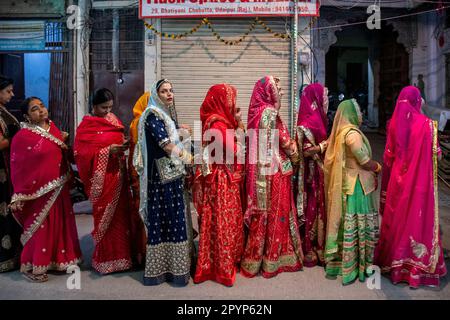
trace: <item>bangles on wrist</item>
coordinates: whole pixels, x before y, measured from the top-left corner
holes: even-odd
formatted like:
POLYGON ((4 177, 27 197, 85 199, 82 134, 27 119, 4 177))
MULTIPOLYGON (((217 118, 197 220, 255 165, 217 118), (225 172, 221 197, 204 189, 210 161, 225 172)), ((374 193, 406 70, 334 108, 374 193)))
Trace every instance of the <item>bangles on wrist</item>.
POLYGON ((320 153, 324 153, 326 150, 326 144, 327 144, 326 140, 324 141, 322 141, 319 145, 320 149, 320 153))
POLYGON ((380 163, 377 162, 377 166, 374 172, 378 174, 380 171, 381 173, 382 167, 380 164, 380 163))
POLYGON ((192 163, 192 159, 193 161, 192 155, 185 150, 186 149, 181 149, 181 150, 179 154, 179 158, 184 162, 189 164, 192 163))

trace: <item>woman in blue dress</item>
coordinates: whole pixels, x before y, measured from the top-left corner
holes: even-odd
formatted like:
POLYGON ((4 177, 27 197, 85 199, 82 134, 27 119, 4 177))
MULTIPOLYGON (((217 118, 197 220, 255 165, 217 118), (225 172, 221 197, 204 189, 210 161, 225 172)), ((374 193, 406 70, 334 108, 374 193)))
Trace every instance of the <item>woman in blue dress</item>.
POLYGON ((144 278, 144 285, 156 285, 166 282, 171 282, 176 285, 183 286, 188 284, 190 277, 191 259, 193 250, 192 233, 192 226, 189 205, 184 186, 186 173, 185 164, 192 162, 192 156, 181 143, 176 116, 172 84, 165 78, 155 83, 152 87, 149 103, 142 115, 139 122, 138 133, 138 140, 134 154, 133 163, 140 178, 140 214, 146 227, 147 237, 147 247, 144 278))

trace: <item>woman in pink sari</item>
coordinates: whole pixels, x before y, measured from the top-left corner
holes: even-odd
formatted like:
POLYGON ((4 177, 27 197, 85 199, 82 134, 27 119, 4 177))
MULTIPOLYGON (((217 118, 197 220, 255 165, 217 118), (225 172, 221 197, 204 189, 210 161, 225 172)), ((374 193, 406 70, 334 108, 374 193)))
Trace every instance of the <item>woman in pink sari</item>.
POLYGON ((439 231, 437 168, 437 159, 440 153, 437 137, 437 124, 425 116, 420 112, 422 101, 420 92, 416 87, 408 86, 401 91, 391 120, 388 127, 387 143, 384 154, 384 159, 382 183, 380 213, 383 217, 379 242, 375 252, 375 264, 379 266, 382 272, 389 275, 393 283, 406 282, 412 287, 417 287, 421 285, 434 286, 439 286, 439 278, 446 274, 446 270, 439 231))
POLYGON ((36 282, 48 281, 47 270, 65 271, 69 266, 81 262, 81 253, 79 245, 76 225, 69 193, 69 185, 70 173, 67 161, 65 157, 66 146, 63 135, 55 125, 48 118, 48 112, 40 99, 33 97, 24 101, 22 110, 28 122, 22 124, 22 129, 17 133, 12 141, 11 150, 11 175, 14 192, 11 202, 11 208, 17 221, 23 226, 23 233, 20 239, 24 247, 21 256, 21 272, 30 280, 36 282))
POLYGON ((295 141, 291 139, 286 126, 282 121, 279 115, 281 92, 278 79, 271 76, 266 76, 258 81, 255 85, 250 103, 248 117, 249 145, 246 161, 248 204, 244 217, 246 225, 250 228, 245 250, 241 265, 241 272, 244 276, 253 277, 261 271, 263 277, 272 277, 282 272, 291 272, 301 270, 303 257, 297 219, 297 214, 291 184, 293 170, 290 158, 298 155, 295 141))
POLYGON ((327 118, 328 100, 328 90, 318 83, 314 83, 307 86, 302 93, 297 125, 297 141, 299 150, 303 153, 303 157, 299 157, 298 167, 298 181, 297 208, 301 230, 303 249, 305 256, 304 263, 306 267, 312 267, 318 264, 323 265, 324 261, 324 256, 326 225, 326 219, 323 165, 324 157, 327 146, 327 130, 328 122, 327 118))

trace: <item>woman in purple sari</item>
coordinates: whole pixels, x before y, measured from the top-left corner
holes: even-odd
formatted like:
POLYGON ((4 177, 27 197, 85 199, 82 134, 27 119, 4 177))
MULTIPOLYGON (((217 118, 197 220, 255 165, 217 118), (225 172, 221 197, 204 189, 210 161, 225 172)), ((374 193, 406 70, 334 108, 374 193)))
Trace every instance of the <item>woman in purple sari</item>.
POLYGON ((323 162, 327 144, 327 127, 328 123, 327 118, 328 101, 327 90, 324 86, 318 83, 314 83, 307 86, 302 93, 299 114, 297 124, 297 137, 298 149, 302 151, 304 157, 299 157, 298 168, 298 179, 297 208, 300 225, 304 255, 304 263, 306 267, 312 267, 318 264, 323 265, 324 261, 324 253, 326 226, 326 216, 324 186, 323 162))
POLYGON ((383 217, 379 242, 375 252, 375 264, 379 266, 382 272, 389 275, 393 283, 406 282, 412 287, 417 287, 421 285, 434 286, 439 286, 439 278, 446 274, 446 267, 444 261, 439 226, 437 171, 437 159, 440 154, 437 137, 437 124, 425 116, 420 112, 422 101, 420 92, 416 87, 408 86, 402 90, 397 101, 393 116, 388 126, 387 142, 384 154, 384 159, 381 196, 380 213, 383 217))

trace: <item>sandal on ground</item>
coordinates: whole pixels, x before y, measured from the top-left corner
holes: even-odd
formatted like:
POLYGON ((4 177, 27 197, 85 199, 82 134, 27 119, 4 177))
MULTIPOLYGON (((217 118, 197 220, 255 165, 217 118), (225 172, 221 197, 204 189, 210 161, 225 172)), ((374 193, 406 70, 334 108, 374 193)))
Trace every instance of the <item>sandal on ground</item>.
POLYGON ((48 275, 46 274, 33 274, 29 272, 22 273, 22 275, 28 280, 32 282, 38 283, 43 282, 49 281, 48 280, 48 275))
POLYGON ((444 259, 448 259, 450 258, 449 254, 449 250, 447 249, 443 249, 443 255, 444 259))

